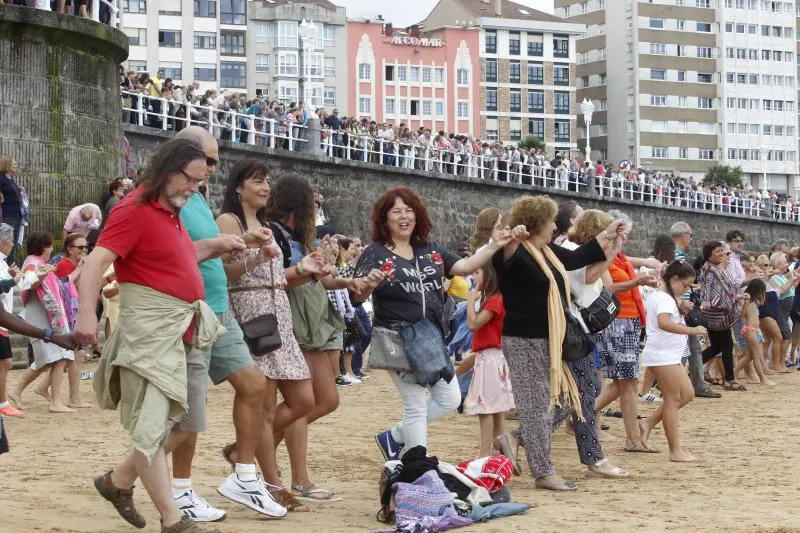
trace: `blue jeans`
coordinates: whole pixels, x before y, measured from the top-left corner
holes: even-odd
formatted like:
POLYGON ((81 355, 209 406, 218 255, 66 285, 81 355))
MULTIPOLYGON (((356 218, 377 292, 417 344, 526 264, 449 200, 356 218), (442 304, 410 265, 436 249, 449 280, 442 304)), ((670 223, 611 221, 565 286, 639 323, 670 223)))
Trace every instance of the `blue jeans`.
POLYGON ((356 344, 352 358, 352 368, 354 373, 361 373, 363 362, 363 355, 371 343, 372 329, 372 325, 368 315, 362 306, 360 305, 355 308, 356 316, 360 321, 364 327, 366 334, 364 338, 356 344))

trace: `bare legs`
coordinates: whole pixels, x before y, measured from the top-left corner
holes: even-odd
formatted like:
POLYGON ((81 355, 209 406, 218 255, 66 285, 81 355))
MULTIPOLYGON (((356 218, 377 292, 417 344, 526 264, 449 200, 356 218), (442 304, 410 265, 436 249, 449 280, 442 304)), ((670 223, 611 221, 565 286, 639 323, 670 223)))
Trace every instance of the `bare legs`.
POLYGON ((735 373, 737 374, 741 372, 747 373, 751 363, 758 377, 758 381, 753 381, 748 378, 748 383, 759 383, 771 386, 775 384, 767 378, 765 372, 760 343, 755 332, 750 331, 744 335, 747 342, 747 347, 742 350, 742 354, 740 359, 736 366, 735 373))
POLYGON ((5 359, 0 361, 0 403, 8 402, 7 389, 7 380, 8 374, 12 367, 13 363, 13 359, 5 359))
POLYGON ((505 419, 505 413, 494 413, 492 414, 479 414, 480 436, 480 453, 479 457, 486 457, 493 454, 493 444, 495 439, 505 433, 504 425, 505 419))
POLYGON ((344 370, 346 375, 354 376, 352 365, 352 352, 343 351, 342 354, 344 370))
POLYGON ((652 429, 662 420, 669 448, 669 457, 671 461, 682 462, 692 462, 698 459, 680 446, 679 418, 679 409, 694 399, 694 389, 685 371, 681 365, 666 365, 652 368, 660 384, 663 402, 651 415, 640 424, 641 430, 641 440, 646 447, 652 429))
POLYGON ((655 384, 656 380, 655 376, 651 368, 647 368, 643 377, 640 392, 641 390, 641 395, 645 395, 652 389, 655 384))
POLYGON ((619 398, 620 402, 620 407, 623 417, 626 433, 626 449, 632 449, 643 446, 640 438, 640 434, 637 419, 637 405, 636 401, 638 380, 614 380, 611 384, 604 387, 600 395, 595 402, 595 409, 598 413, 616 399, 619 398))

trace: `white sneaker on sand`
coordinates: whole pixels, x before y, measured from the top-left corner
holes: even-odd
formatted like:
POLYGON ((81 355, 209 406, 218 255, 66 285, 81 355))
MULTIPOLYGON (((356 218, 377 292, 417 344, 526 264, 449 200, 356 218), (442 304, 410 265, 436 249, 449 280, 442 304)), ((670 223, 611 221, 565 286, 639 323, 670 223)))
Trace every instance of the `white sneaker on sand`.
POLYGON ((214 508, 201 496, 190 489, 175 497, 176 503, 182 514, 195 522, 216 522, 224 520, 227 514, 223 510, 214 508))
POLYGON ((287 509, 278 504, 268 490, 262 479, 259 478, 254 481, 241 481, 236 473, 231 473, 221 485, 217 489, 220 494, 236 502, 246 506, 264 515, 275 518, 279 518, 284 517, 287 513, 287 509))
POLYGON ((352 384, 361 384, 362 382, 360 379, 351 374, 346 374, 342 376, 344 381, 347 383, 352 384))
POLYGON ((652 391, 648 391, 648 393, 644 395, 639 395, 638 398, 639 402, 646 403, 661 404, 664 400, 659 396, 655 395, 652 391))

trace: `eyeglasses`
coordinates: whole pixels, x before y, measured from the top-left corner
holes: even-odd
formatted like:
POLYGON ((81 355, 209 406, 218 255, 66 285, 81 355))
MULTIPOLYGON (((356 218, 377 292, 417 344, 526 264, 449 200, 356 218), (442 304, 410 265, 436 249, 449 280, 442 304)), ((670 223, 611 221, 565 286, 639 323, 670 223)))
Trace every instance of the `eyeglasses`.
POLYGON ((208 167, 217 166, 219 162, 218 159, 206 156, 206 164, 208 167))
POLYGON ((88 245, 76 246, 74 245, 70 247, 73 248, 77 249, 81 251, 87 251, 88 249, 88 245))
POLYGON ((195 185, 199 186, 203 184, 206 180, 206 178, 195 178, 186 173, 182 168, 180 171, 185 177, 187 181, 190 185, 195 185))
POLYGON ((691 232, 684 232, 684 235, 689 235, 687 236, 693 237, 693 233, 691 232))

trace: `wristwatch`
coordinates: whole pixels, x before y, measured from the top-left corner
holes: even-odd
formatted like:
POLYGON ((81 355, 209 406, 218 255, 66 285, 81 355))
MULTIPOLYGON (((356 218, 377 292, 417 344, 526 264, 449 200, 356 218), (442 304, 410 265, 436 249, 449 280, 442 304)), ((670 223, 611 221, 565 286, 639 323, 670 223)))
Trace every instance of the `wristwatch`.
POLYGON ((48 327, 43 330, 43 335, 42 340, 46 343, 48 343, 52 342, 53 330, 52 328, 48 327))

